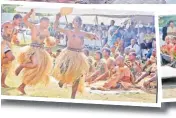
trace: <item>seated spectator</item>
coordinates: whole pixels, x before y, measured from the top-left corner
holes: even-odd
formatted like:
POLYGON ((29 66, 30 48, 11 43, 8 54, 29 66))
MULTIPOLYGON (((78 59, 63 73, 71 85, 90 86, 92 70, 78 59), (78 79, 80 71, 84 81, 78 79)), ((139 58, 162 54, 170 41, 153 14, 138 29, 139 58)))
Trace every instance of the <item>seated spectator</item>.
POLYGON ((136 78, 141 75, 142 71, 142 63, 138 60, 137 60, 136 56, 137 56, 135 52, 131 52, 129 55, 129 59, 125 61, 125 65, 127 65, 131 71, 135 78, 136 78))
POLYGON ((108 82, 104 84, 102 90, 108 90, 118 88, 130 89, 128 88, 132 87, 132 84, 134 80, 132 78, 130 70, 127 66, 125 66, 124 62, 124 58, 122 56, 118 56, 116 59, 116 63, 117 67, 115 69, 115 74, 113 74, 109 81, 106 81, 108 82))
POLYGON ((111 52, 109 48, 103 48, 102 52, 103 56, 104 59, 107 60, 108 60, 111 54, 111 52))
POLYGON ((132 49, 134 49, 138 57, 141 57, 141 50, 139 45, 137 44, 135 39, 133 39, 131 41, 131 45, 127 47, 129 48, 132 49))
POLYGON ((111 49, 111 57, 115 57, 116 51, 116 46, 111 46, 110 51, 111 49))
POLYGON ((111 77, 115 72, 115 59, 113 58, 109 58, 107 61, 106 66, 107 68, 105 72, 103 73, 98 75, 91 83, 93 83, 97 82, 101 80, 107 80, 111 78, 111 77))
POLYGON ((176 28, 174 24, 174 21, 169 21, 169 26, 167 28, 167 35, 172 36, 176 36, 176 28))
POLYGON ((89 74, 87 78, 86 76, 86 81, 90 83, 92 83, 92 81, 93 81, 100 75, 104 74, 107 70, 107 63, 105 59, 102 59, 102 53, 98 51, 95 53, 95 68, 94 72, 90 73, 90 76, 89 74))

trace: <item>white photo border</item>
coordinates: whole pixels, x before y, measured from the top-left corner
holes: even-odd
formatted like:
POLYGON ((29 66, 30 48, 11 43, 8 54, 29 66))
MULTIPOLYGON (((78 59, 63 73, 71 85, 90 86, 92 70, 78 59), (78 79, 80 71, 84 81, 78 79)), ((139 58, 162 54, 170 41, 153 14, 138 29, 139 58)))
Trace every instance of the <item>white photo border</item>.
MULTIPOLYGON (((111 105, 130 106, 152 107, 161 107, 162 95, 162 91, 160 71, 160 67, 161 67, 160 63, 157 63, 158 75, 158 86, 156 96, 156 103, 143 103, 139 101, 140 102, 130 102, 112 101, 94 100, 85 100, 73 99, 57 98, 53 98, 35 97, 31 97, 17 96, 13 96, 1 95, 1 99, 12 100, 17 100, 34 101, 53 102, 58 102, 73 103, 92 104, 111 105)), ((152 14, 155 18, 155 22, 156 38, 158 41, 159 37, 159 30, 157 30, 158 24, 158 17, 156 17, 155 12, 154 10, 150 9, 145 9, 143 8, 152 7, 156 7, 156 5, 146 5, 124 4, 117 5, 115 4, 104 4, 104 5, 103 9, 101 5, 92 5, 74 4, 55 3, 51 3, 33 2, 15 1, 3 1, 0 5, 6 4, 15 5, 32 5, 40 7, 41 6, 45 6, 49 8, 48 6, 56 7, 75 7, 78 9, 86 9, 84 8, 92 9, 96 8, 97 9, 102 9, 103 11, 104 7, 106 10, 114 10, 118 11, 122 10, 129 11, 136 11, 147 12, 151 12, 151 16, 152 14)), ((158 58, 160 54, 161 53, 157 53, 157 61, 160 62, 160 58, 158 58)), ((157 51, 160 50, 160 47, 158 46, 159 42, 157 42, 157 51)))
MULTIPOLYGON (((173 10, 171 11, 172 10, 168 11, 170 10, 163 12, 158 12, 156 13, 158 18, 158 26, 157 30, 159 31, 159 21, 160 17, 165 16, 170 16, 175 15, 176 17, 176 11, 173 12, 173 10)), ((169 102, 176 102, 176 98, 164 98, 164 96, 162 96, 162 102, 166 103, 169 102)), ((161 72, 163 72, 161 67, 162 67, 162 64, 161 66, 160 68, 161 72)), ((161 50, 162 49, 159 50, 160 52, 159 54, 161 54, 161 50)), ((161 76, 161 81, 162 79, 162 74, 160 74, 161 76)), ((160 41, 159 43, 159 49, 160 47, 160 41)), ((160 39, 160 34, 159 36, 159 41, 160 39)), ((163 92, 163 87, 162 90, 163 92)), ((160 62, 162 61, 158 61, 160 62)), ((175 4, 175 6, 176 6, 176 5, 175 4)), ((161 55, 159 55, 159 56, 160 56, 161 55)), ((162 81, 161 82, 162 84, 162 81)), ((163 94, 163 93, 162 92, 162 94, 163 94)), ((161 63, 160 63, 160 64, 161 64, 161 63)))

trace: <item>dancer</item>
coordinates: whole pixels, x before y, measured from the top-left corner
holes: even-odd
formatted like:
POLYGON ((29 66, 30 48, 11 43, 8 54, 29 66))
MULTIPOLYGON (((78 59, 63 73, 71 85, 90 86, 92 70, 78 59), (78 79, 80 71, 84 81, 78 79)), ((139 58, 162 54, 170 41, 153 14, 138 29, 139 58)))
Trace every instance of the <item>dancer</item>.
POLYGON ((19 14, 15 14, 12 21, 11 21, 13 29, 12 34, 12 43, 15 44, 19 44, 18 36, 17 36, 19 31, 18 31, 21 23, 22 21, 22 16, 19 14))
POLYGON ((5 82, 6 78, 7 75, 11 67, 11 64, 12 62, 15 58, 11 50, 11 46, 12 38, 13 27, 12 23, 8 22, 4 23, 6 24, 3 24, 2 28, 3 28, 2 38, 1 45, 1 68, 2 72, 1 77, 1 86, 5 88, 9 88, 8 87, 5 82))
POLYGON ((55 41, 51 41, 48 29, 49 23, 49 19, 46 17, 41 18, 40 21, 40 25, 35 25, 30 23, 28 20, 33 12, 34 12, 33 9, 28 13, 27 13, 23 19, 24 22, 26 26, 28 26, 31 30, 31 37, 32 43, 28 46, 24 47, 23 51, 20 54, 18 58, 18 60, 20 64, 18 68, 17 68, 15 72, 17 76, 21 73, 22 75, 22 83, 18 88, 19 91, 23 94, 25 94, 25 89, 24 91, 25 86, 30 85, 35 85, 40 82, 47 84, 49 80, 49 75, 52 68, 52 61, 51 57, 48 52, 44 49, 44 43, 46 46, 51 45, 49 46, 54 46, 55 45, 55 41))
POLYGON ((56 60, 56 64, 54 68, 53 75, 57 80, 61 80, 59 82, 59 86, 62 87, 64 83, 65 84, 72 84, 72 93, 71 98, 74 99, 77 91, 78 90, 81 92, 83 92, 83 85, 85 76, 89 71, 89 65, 88 60, 86 56, 83 52, 84 44, 84 38, 86 37, 90 39, 99 39, 93 34, 92 34, 81 31, 82 19, 78 16, 73 19, 74 30, 68 30, 58 27, 59 23, 59 19, 61 18, 61 14, 60 13, 56 15, 55 28, 57 30, 64 33, 68 38, 67 47, 60 53, 60 57, 59 55, 56 60))

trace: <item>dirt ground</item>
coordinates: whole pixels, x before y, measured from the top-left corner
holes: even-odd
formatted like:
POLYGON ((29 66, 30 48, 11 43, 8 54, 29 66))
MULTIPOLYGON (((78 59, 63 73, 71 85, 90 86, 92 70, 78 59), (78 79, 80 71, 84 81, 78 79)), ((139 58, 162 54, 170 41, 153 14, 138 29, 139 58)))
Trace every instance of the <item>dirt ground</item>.
POLYGON ((174 77, 172 78, 167 78, 162 80, 163 86, 163 98, 168 98, 166 99, 171 98, 176 98, 176 78, 174 77))
MULTIPOLYGON (((117 101, 130 102, 151 103, 156 103, 156 94, 153 94, 147 93, 141 90, 123 91, 116 91, 108 92, 94 91, 90 91, 90 88, 87 87, 84 93, 79 93, 77 94, 76 99, 98 100, 100 100, 117 101)), ((71 87, 67 87, 61 88, 58 86, 58 82, 53 78, 51 76, 50 83, 46 86, 42 85, 44 84, 39 84, 36 86, 32 86, 34 87, 27 86, 25 89, 27 95, 24 96, 37 97, 58 98, 70 98, 71 94, 71 87)), ((18 78, 20 77, 15 76, 14 71, 17 66, 17 60, 15 60, 12 68, 13 68, 11 72, 12 74, 9 75, 6 80, 6 84, 12 88, 2 88, 2 93, 3 95, 16 96, 21 96, 21 94, 17 89, 17 88, 21 83, 23 81, 18 78)), ((18 47, 13 47, 13 51, 16 56, 20 48, 18 47)), ((100 86, 102 84, 104 84, 100 82, 100 86)))
POLYGON ((176 98, 176 88, 173 88, 169 89, 163 89, 163 97, 166 98, 176 98))
MULTIPOLYGON (((100 100, 115 101, 131 102, 150 103, 155 103, 156 101, 156 94, 150 94, 140 90, 122 91, 123 90, 114 91, 102 92, 94 90, 90 91, 90 90, 87 86, 84 93, 77 93, 76 99, 96 100, 100 100)), ((47 87, 41 84, 36 85, 38 86, 32 86, 34 87, 27 86, 25 89, 27 95, 24 96, 37 97, 56 98, 70 98, 71 94, 71 87, 68 86, 63 88, 60 88, 55 80, 52 77, 52 82, 51 80, 47 87)), ((20 84, 21 83, 20 80, 16 81, 14 80, 18 78, 13 78, 13 80, 9 80, 6 82, 10 84, 7 84, 14 87, 10 88, 2 88, 2 93, 3 95, 16 96, 21 96, 21 93, 16 89, 20 84)))

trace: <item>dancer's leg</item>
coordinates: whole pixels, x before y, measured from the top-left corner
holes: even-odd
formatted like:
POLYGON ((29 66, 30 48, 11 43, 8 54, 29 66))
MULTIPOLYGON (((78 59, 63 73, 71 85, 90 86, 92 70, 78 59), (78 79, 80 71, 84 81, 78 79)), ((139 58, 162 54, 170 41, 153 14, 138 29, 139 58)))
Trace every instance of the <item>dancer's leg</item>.
POLYGON ((18 87, 18 89, 22 94, 26 94, 24 89, 26 85, 23 83, 18 87))
POLYGON ((38 61, 36 57, 37 56, 32 55, 34 56, 31 56, 31 62, 23 64, 20 64, 17 68, 15 72, 16 75, 18 76, 20 72, 21 72, 23 68, 33 69, 37 67, 38 65, 38 61))
POLYGON ((5 81, 7 74, 6 72, 3 72, 1 76, 1 87, 5 88, 9 88, 8 87, 5 83, 5 81))
POLYGON ((11 51, 9 51, 5 53, 5 58, 2 59, 2 64, 1 62, 2 66, 4 64, 8 64, 8 63, 13 61, 15 58, 11 51))
POLYGON ((72 93, 71 98, 74 99, 75 99, 76 93, 77 92, 80 80, 80 79, 81 78, 77 79, 74 83, 72 87, 72 93))

